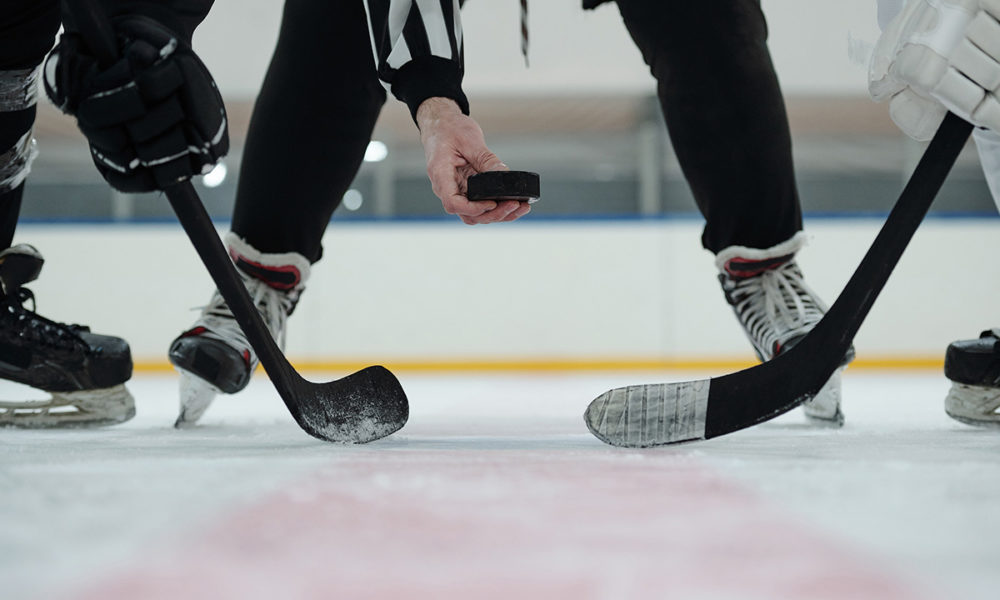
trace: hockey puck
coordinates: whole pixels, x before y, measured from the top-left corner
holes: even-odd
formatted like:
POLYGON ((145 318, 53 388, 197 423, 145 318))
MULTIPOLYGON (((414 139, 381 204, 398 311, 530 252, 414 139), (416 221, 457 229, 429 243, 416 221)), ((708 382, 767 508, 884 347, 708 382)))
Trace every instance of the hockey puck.
POLYGON ((467 198, 474 201, 479 200, 516 200, 531 203, 536 202, 540 196, 540 179, 537 173, 522 171, 489 171, 470 176, 467 181, 467 198))

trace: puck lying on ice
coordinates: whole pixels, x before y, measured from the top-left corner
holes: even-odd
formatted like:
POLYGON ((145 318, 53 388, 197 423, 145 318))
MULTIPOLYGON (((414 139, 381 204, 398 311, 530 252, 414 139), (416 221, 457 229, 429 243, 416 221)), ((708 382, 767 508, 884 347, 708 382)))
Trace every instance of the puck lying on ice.
POLYGON ((522 171, 489 171, 470 176, 467 181, 467 199, 472 200, 518 200, 523 202, 534 203, 540 196, 540 182, 538 173, 522 171))

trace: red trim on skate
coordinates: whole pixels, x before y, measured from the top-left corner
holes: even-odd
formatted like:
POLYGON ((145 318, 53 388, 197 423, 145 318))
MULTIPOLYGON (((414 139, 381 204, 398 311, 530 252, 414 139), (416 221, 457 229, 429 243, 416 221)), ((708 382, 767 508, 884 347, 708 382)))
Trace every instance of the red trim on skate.
POLYGON ((791 254, 769 259, 758 260, 739 257, 734 258, 726 261, 723 266, 724 270, 732 277, 740 279, 757 276, 767 271, 775 269, 790 260, 794 255, 791 254))
POLYGON ((264 282, 270 287, 283 291, 292 290, 301 283, 301 271, 293 265, 285 265, 277 266, 265 265, 259 262, 250 260, 240 254, 231 248, 229 253, 236 266, 249 275, 264 282), (289 275, 293 278, 291 282, 284 280, 285 278, 276 278, 272 275, 289 275))

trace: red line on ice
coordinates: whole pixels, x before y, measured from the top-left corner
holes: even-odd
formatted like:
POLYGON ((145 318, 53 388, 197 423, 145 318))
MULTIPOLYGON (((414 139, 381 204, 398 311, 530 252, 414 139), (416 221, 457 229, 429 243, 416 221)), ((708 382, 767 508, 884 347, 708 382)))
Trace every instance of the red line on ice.
POLYGON ((586 452, 559 450, 365 450, 348 450, 313 475, 245 507, 222 515, 210 531, 193 531, 187 543, 145 551, 132 567, 109 575, 79 596, 86 599, 299 598, 435 599, 440 598, 568 599, 609 598, 796 599, 911 600, 919 595, 886 568, 722 478, 691 457, 668 452, 586 452))

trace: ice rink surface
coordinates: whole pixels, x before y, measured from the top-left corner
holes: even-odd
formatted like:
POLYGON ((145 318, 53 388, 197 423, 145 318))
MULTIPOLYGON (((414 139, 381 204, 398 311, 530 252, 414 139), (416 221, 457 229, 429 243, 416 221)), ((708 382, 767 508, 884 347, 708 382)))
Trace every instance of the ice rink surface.
POLYGON ((298 429, 263 376, 238 396, 220 398, 195 430, 175 431, 175 377, 140 375, 130 382, 139 414, 123 426, 91 431, 0 431, 0 596, 6 600, 38 599, 255 598, 583 598, 788 599, 996 599, 1000 589, 1000 430, 979 430, 951 421, 941 409, 948 382, 938 372, 846 372, 844 379, 846 426, 840 430, 812 429, 797 410, 752 429, 701 443, 637 451, 606 447, 587 432, 581 416, 591 398, 616 385, 701 378, 701 373, 399 375, 412 403, 410 423, 398 434, 366 446, 348 447, 317 442, 298 429))

